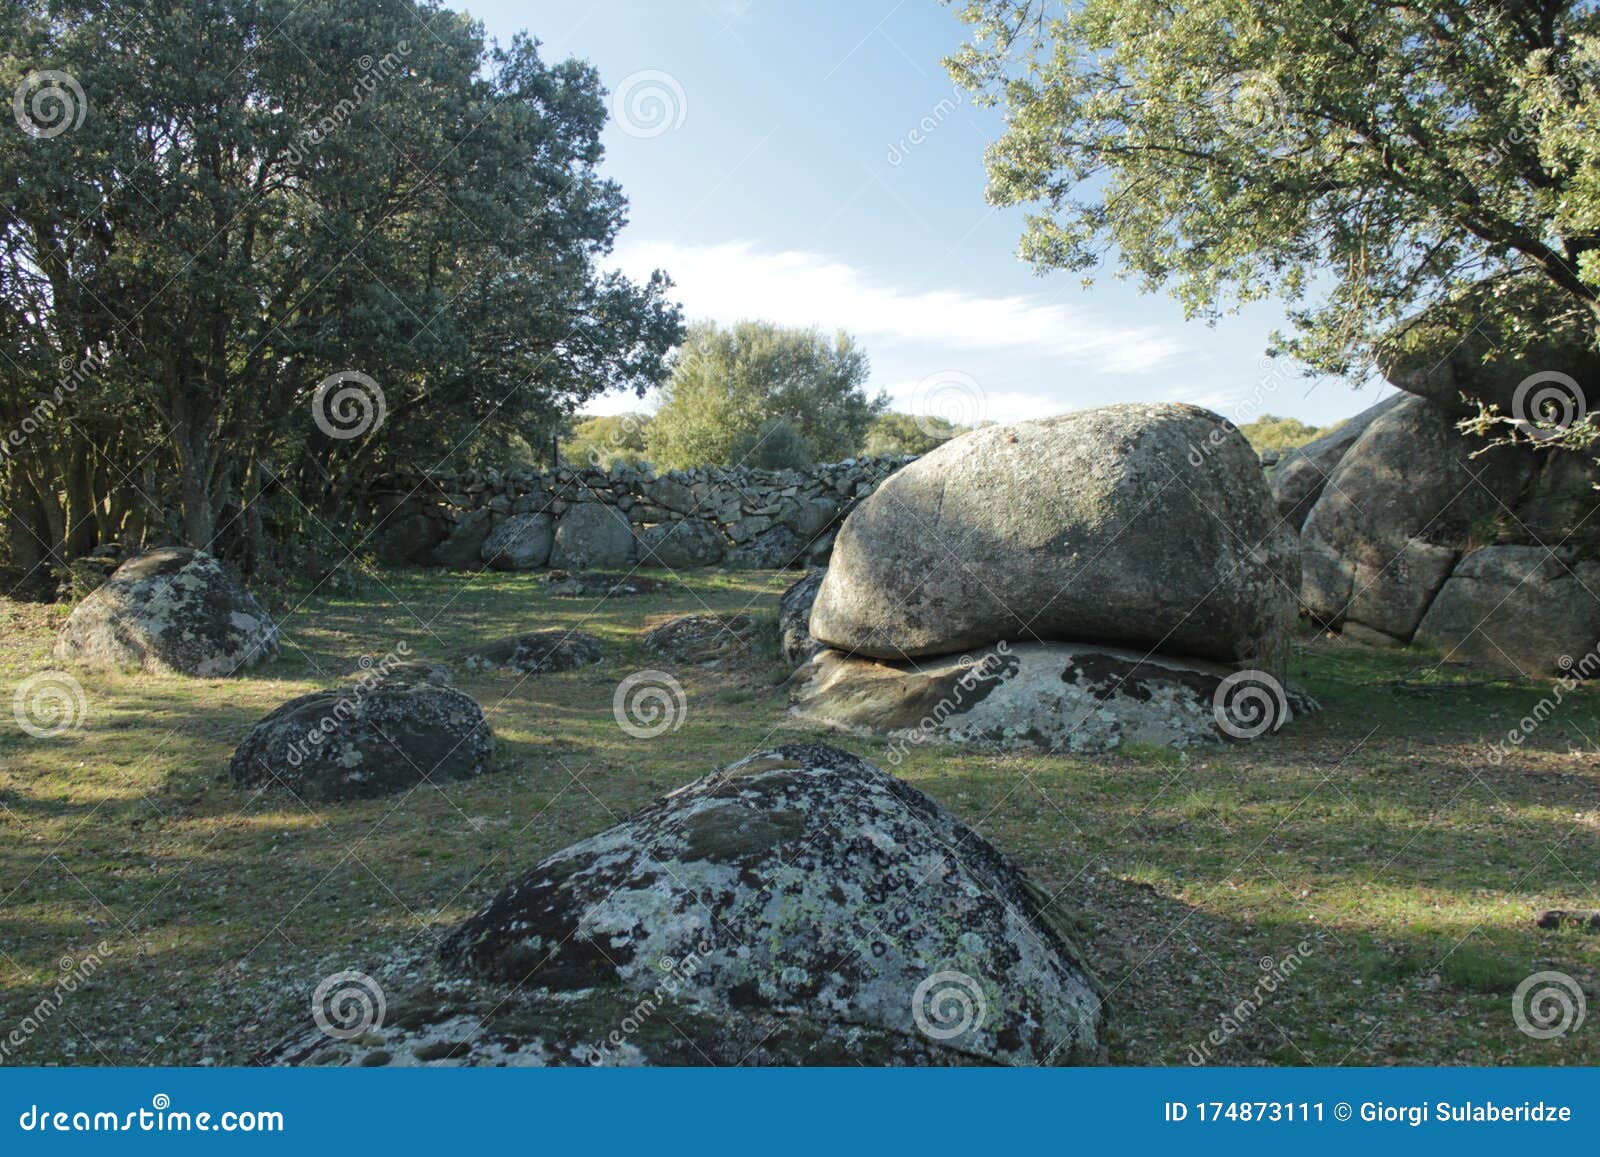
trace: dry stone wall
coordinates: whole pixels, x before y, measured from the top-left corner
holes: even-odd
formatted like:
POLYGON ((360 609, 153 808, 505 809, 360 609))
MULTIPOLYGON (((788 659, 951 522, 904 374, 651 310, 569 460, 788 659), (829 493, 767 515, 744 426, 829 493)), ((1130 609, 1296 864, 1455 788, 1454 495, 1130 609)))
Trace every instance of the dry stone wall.
POLYGON ((658 473, 632 468, 562 467, 548 472, 474 472, 392 479, 375 500, 376 549, 382 560, 465 569, 486 566, 507 570, 608 568, 629 566, 770 568, 826 563, 837 528, 853 506, 912 458, 876 456, 820 465, 805 471, 767 471, 741 467, 696 469, 658 473))

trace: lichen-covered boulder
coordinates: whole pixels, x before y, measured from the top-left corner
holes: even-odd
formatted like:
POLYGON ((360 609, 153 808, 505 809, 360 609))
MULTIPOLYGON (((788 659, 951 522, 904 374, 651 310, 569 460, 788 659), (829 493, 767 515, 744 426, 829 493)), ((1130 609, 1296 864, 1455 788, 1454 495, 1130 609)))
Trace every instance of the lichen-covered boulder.
POLYGON ((574 570, 626 566, 634 560, 636 545, 633 529, 627 516, 610 505, 596 501, 574 503, 561 515, 554 537, 549 563, 554 568, 574 570))
POLYGON ((1407 395, 1397 393, 1341 423, 1330 432, 1281 456, 1269 475, 1268 483, 1279 514, 1298 531, 1302 527, 1322 492, 1329 477, 1343 457, 1370 425, 1407 395))
POLYGON ((456 664, 471 670, 507 669, 532 674, 568 671, 602 662, 604 653, 599 640, 583 632, 556 628, 529 632, 496 640, 462 652, 455 660, 456 664))
POLYGON ((1470 541, 1477 523, 1515 505, 1538 465, 1538 456, 1519 446, 1490 447, 1482 440, 1462 436, 1450 415, 1421 398, 1407 396, 1371 423, 1341 460, 1302 529, 1303 601, 1314 618, 1336 625, 1349 620, 1403 642, 1410 640, 1430 603, 1470 541))
POLYGON ((74 609, 57 636, 52 653, 56 659, 90 666, 207 677, 229 676, 277 655, 278 632, 265 611, 234 576, 209 554, 189 548, 171 547, 147 552, 126 562, 74 609))
POLYGON ((730 659, 748 658, 758 653, 764 632, 762 623, 751 615, 742 613, 722 615, 708 613, 679 616, 650 629, 644 636, 644 646, 651 652, 683 663, 710 663, 730 659))
POLYGON ((1484 548, 1465 555, 1431 603, 1413 641, 1452 660, 1475 662, 1513 670, 1527 676, 1567 674, 1583 663, 1582 677, 1594 675, 1593 662, 1584 663, 1600 643, 1600 562, 1534 546, 1503 545, 1484 548))
POLYGON ((734 569, 783 569, 802 561, 807 554, 808 543, 801 539, 786 525, 778 523, 750 534, 728 551, 726 563, 734 569))
MULTIPOLYGON (((596 993, 619 993, 623 1007, 654 992, 669 970, 677 982, 674 1000, 716 1018, 694 1029, 717 1034, 726 1018, 760 1018, 832 1040, 824 1063, 847 1063, 850 1036, 891 1044, 873 1062, 942 1052, 1005 1064, 1061 1064, 1095 1057, 1102 1005, 1089 975, 1038 891, 991 845, 920 792, 852 755, 823 745, 791 745, 756 754, 678 790, 618 826, 565 849, 524 873, 449 937, 440 952, 447 966, 486 981, 547 993, 538 1006, 557 1019, 563 1006, 596 993)), ((520 1030, 524 1039, 540 1032, 533 1023, 520 1030)), ((708 1038, 707 1056, 725 1052, 708 1038)))
POLYGON ((1293 531, 1277 517, 1256 456, 1242 436, 1215 413, 1183 404, 1134 404, 1103 407, 1036 421, 980 429, 951 440, 894 473, 857 506, 841 527, 811 618, 811 635, 835 648, 886 659, 948 654, 1002 639, 1104 640, 1278 670, 1286 660, 1300 574, 1293 531))
POLYGON ((980 652, 895 663, 823 649, 795 673, 789 683, 793 715, 853 734, 883 736, 898 740, 889 757, 897 763, 909 746, 934 741, 1053 753, 1105 753, 1130 743, 1177 748, 1264 736, 1317 708, 1314 700, 1263 671, 1238 672, 1212 663, 1083 644, 1059 643, 1000 644, 980 652))
POLYGON ((659 523, 641 530, 637 536, 639 557, 642 565, 681 569, 715 565, 723 559, 726 547, 721 531, 706 519, 690 518, 677 521, 659 523))
POLYGON ((233 782, 240 787, 283 787, 306 801, 335 801, 374 797, 409 789, 423 783, 435 784, 478 777, 490 768, 494 740, 480 705, 462 692, 438 685, 394 683, 374 677, 351 686, 315 692, 289 700, 260 721, 235 751, 228 769, 233 782))
POLYGON ((512 514, 494 528, 483 542, 480 553, 483 562, 494 570, 530 570, 544 567, 549 559, 554 538, 553 521, 550 515, 541 512, 512 514))
POLYGON ((814 602, 825 573, 825 569, 813 569, 786 590, 780 599, 778 625, 780 646, 785 659, 792 665, 799 665, 821 650, 823 645, 812 637, 809 630, 809 623, 814 602))

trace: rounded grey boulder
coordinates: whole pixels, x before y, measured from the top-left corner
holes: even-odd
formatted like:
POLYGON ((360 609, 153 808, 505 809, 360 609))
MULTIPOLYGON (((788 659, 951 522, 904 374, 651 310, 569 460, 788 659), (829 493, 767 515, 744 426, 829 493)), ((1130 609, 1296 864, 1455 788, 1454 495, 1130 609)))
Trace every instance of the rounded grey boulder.
POLYGON ((808 628, 813 606, 826 569, 813 569, 787 589, 780 598, 778 627, 780 645, 785 659, 794 666, 804 662, 823 648, 811 635, 808 628))
POLYGON ((494 528, 486 538, 481 548, 481 560, 494 570, 530 570, 542 567, 549 561, 554 535, 552 518, 546 513, 513 514, 494 528))
MULTIPOLYGON (((931 1052, 1011 1064, 1064 1064, 1095 1057, 1102 1005, 1090 976, 1037 890, 983 838, 918 791, 854 756, 823 745, 791 745, 755 754, 674 792, 620 825, 565 849, 530 869, 453 932, 440 952, 445 965, 490 982, 543 991, 552 1019, 568 1004, 598 992, 650 994, 667 971, 674 972, 676 1000, 710 1017, 774 1019, 795 1031, 902 1041, 874 1063, 931 1052)), ((847 1061, 838 1048, 823 1063, 847 1061)))
POLYGON ((462 692, 435 685, 386 682, 376 676, 351 686, 315 692, 288 701, 260 721, 235 750, 228 771, 236 786, 282 786, 307 801, 333 801, 375 797, 423 784, 474 778, 488 770, 493 751, 493 737, 479 704, 462 692))
POLYGON ((122 564, 107 581, 76 606, 59 632, 52 652, 55 658, 88 666, 143 670, 147 672, 210 677, 228 676, 276 656, 279 635, 269 616, 240 582, 211 555, 190 548, 170 547, 149 551, 122 564))
POLYGON ((880 658, 897 659, 952 653, 998 640, 1100 640, 1280 670, 1287 654, 1300 575, 1293 531, 1277 517, 1255 453, 1237 431, 1212 412, 1178 403, 1109 406, 1005 427, 985 427, 945 443, 889 477, 844 520, 812 613, 810 634, 831 647, 880 658))
POLYGON ((601 662, 604 655, 599 641, 587 633, 558 629, 547 629, 499 639, 464 652, 455 660, 463 667, 482 670, 508 669, 529 673, 549 673, 571 670, 601 662))
POLYGON ((637 536, 639 555, 643 565, 679 569, 714 565, 723 559, 726 547, 720 529, 705 519, 691 518, 672 522, 662 522, 639 531, 637 536))
POLYGON ((572 570, 589 568, 625 566, 633 561, 636 546, 634 534, 627 516, 598 500, 574 503, 562 514, 555 532, 549 563, 554 568, 572 570))
POLYGON ((730 615, 695 614, 676 617, 649 630, 642 639, 647 650, 681 662, 708 663, 731 658, 747 658, 756 654, 763 634, 763 624, 749 614, 738 613, 730 615))

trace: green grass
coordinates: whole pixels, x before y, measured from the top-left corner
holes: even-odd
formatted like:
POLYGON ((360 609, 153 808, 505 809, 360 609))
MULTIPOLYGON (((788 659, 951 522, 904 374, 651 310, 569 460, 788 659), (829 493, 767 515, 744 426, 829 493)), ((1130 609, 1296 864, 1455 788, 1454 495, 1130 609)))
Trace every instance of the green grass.
MULTIPOLYGON (((4 1054, 1 1063, 242 1063, 305 1018, 318 980, 341 969, 368 971, 395 993, 447 929, 522 868, 701 774, 761 746, 817 736, 785 713, 780 669, 765 660, 736 669, 671 666, 640 647, 642 629, 671 615, 706 610, 771 612, 791 574, 705 573, 666 593, 604 602, 547 598, 531 576, 388 570, 358 593, 279 597, 284 657, 238 680, 80 674, 88 709, 80 727, 49 741, 0 728, 0 1044, 52 994, 62 965, 106 945, 95 972, 4 1054), (219 778, 234 746, 255 721, 289 696, 333 684, 405 641, 415 658, 437 658, 497 635, 549 626, 581 627, 607 645, 605 665, 550 677, 468 674, 458 684, 483 704, 498 736, 497 771, 481 780, 372 801, 307 807, 284 795, 241 792, 219 778), (628 672, 665 665, 684 684, 689 710, 681 728, 647 740, 631 739, 612 718, 612 690, 628 672)), ((1211 1063, 1600 1063, 1600 1016, 1564 1037, 1535 1042, 1515 1029, 1509 994, 1532 971, 1568 972, 1595 994, 1600 936, 1535 928, 1542 907, 1600 907, 1600 772, 1589 736, 1600 736, 1600 692, 1578 691, 1510 758, 1491 763, 1487 747, 1549 690, 1411 653, 1366 651, 1307 638, 1297 650, 1294 673, 1326 710, 1260 742, 1180 753, 1145 749, 1102 758, 1002 754, 930 746, 912 751, 896 770, 1007 851, 1065 911, 1108 994, 1110 1059, 1120 1063, 1180 1063, 1277 961, 1298 964, 1211 1063)), ((47 667, 51 635, 66 609, 0 602, 0 687, 47 667)), ((885 742, 833 736, 828 740, 884 764, 885 742)))

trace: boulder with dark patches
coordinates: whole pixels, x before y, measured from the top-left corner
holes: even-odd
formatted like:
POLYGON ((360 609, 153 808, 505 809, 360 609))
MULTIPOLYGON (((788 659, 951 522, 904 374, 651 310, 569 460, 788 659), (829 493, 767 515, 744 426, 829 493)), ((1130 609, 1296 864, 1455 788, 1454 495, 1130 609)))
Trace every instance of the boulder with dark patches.
POLYGON ((1130 743, 1178 748, 1266 734, 1316 708, 1314 700, 1260 671, 1245 677, 1221 665, 1083 644, 1059 643, 999 644, 985 652, 891 663, 824 649, 789 680, 793 713, 801 718, 855 734, 895 738, 890 757, 897 764, 907 745, 938 741, 1057 753, 1103 753, 1130 743), (1257 689, 1243 705, 1235 694, 1247 678, 1257 689), (1266 711, 1259 720, 1242 707, 1266 711))
POLYGON ((649 630, 643 640, 647 650, 682 663, 711 663, 731 659, 747 659, 759 653, 763 637, 771 629, 749 614, 737 613, 732 615, 696 614, 676 617, 649 630))
POLYGON ((489 770, 494 740, 479 704, 461 692, 437 685, 388 682, 374 676, 348 687, 315 692, 290 700, 262 719, 234 752, 228 771, 238 787, 284 787, 306 801, 334 801, 374 797, 409 789, 417 785, 474 778, 489 770))
POLYGON ((1003 639, 1097 640, 1280 670, 1287 657, 1300 574, 1293 532, 1276 514, 1255 454, 1237 430, 1209 411, 1177 403, 1108 406, 1016 425, 981 428, 947 442, 887 478, 843 523, 812 612, 811 635, 838 649, 890 660, 951 653, 1003 639))
POLYGON ((611 506, 597 501, 573 503, 561 516, 555 533, 549 561, 553 568, 576 569, 626 566, 634 560, 636 547, 633 529, 628 517, 611 506))
POLYGON ((778 628, 780 645, 785 659, 792 665, 803 664, 824 646, 810 635, 809 624, 813 605, 825 573, 825 569, 813 569, 786 590, 780 599, 778 628))
POLYGON ((714 565, 722 560, 727 546, 721 532, 711 521, 698 518, 688 518, 678 521, 660 523, 640 531, 637 536, 639 557, 643 565, 679 569, 714 565))
MULTIPOLYGON (((821 745, 792 745, 756 754, 678 790, 616 827, 565 849, 527 871, 451 934, 440 953, 446 965, 491 984, 518 986, 534 995, 532 1007, 555 1019, 572 1002, 600 993, 652 994, 669 971, 677 978, 675 1001, 711 1018, 692 1022, 709 1057, 724 1053, 719 1036, 732 1021, 766 1020, 794 1035, 875 1042, 868 1063, 923 1060, 928 1054, 986 1062, 1056 1065, 1095 1058, 1102 1006, 1094 984, 1051 909, 1012 864, 972 830, 912 787, 847 753, 821 745)), ((841 1049, 832 1047, 812 1058, 838 1064, 841 1049)), ((519 1031, 525 1039, 541 1033, 536 1022, 519 1031)))
POLYGON ((559 629, 546 629, 507 637, 484 644, 461 653, 455 661, 458 665, 475 670, 507 669, 533 674, 572 670, 601 662, 605 657, 599 640, 583 632, 559 629))
POLYGON ((87 666, 206 677, 226 677, 276 656, 279 635, 269 616, 232 573, 209 554, 185 547, 168 547, 141 554, 118 567, 111 577, 78 605, 61 628, 53 648, 54 658, 87 666))

